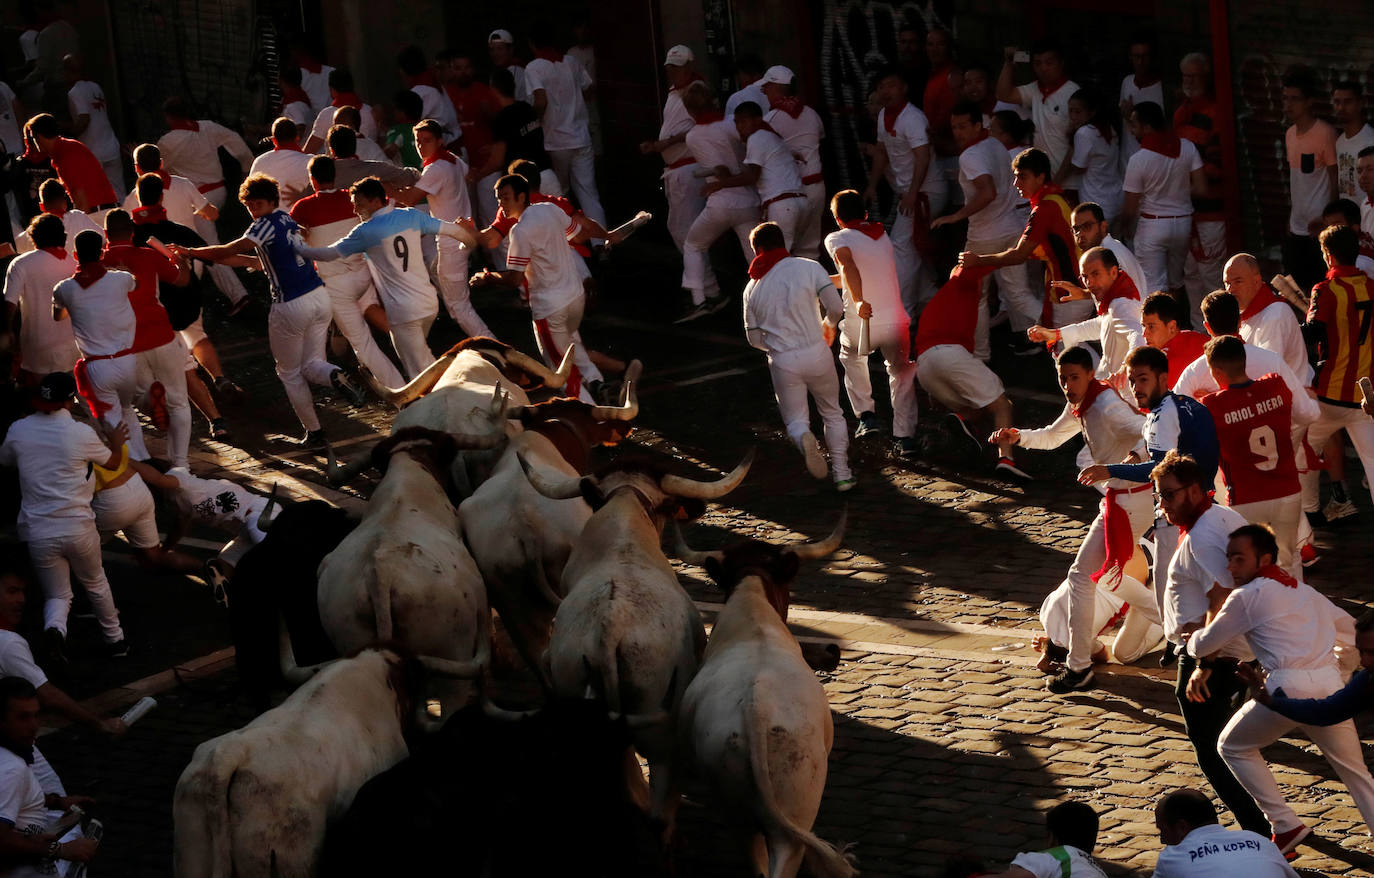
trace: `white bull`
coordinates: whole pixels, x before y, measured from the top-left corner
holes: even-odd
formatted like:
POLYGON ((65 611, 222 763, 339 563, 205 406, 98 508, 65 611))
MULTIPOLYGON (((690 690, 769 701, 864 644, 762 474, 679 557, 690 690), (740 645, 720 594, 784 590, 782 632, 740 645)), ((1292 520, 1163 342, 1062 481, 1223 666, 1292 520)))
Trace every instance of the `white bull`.
POLYGON ((180 878, 301 878, 313 877, 328 823, 345 813, 362 784, 408 755, 403 730, 409 710, 410 684, 404 663, 394 652, 370 650, 332 664, 284 701, 243 728, 200 744, 178 782, 174 797, 174 875, 180 878))
MULTIPOLYGON (((662 473, 649 466, 616 462, 595 476, 548 478, 517 455, 534 489, 555 500, 584 496, 595 510, 575 544, 562 576, 567 593, 556 613, 548 654, 554 692, 565 697, 597 696, 605 702, 612 713, 630 715, 636 728, 635 745, 650 763, 651 814, 671 828, 677 801, 670 778, 677 712, 685 688, 695 674, 706 640, 697 607, 681 586, 660 546, 662 530, 669 517, 697 518, 704 510, 703 500, 718 498, 741 483, 753 459, 752 451, 735 470, 713 484, 662 473)), ((643 777, 631 759, 628 778, 642 800, 643 777)))
POLYGON ((631 432, 630 422, 639 411, 633 388, 641 367, 636 360, 626 372, 622 406, 594 406, 571 399, 557 399, 533 405, 511 407, 506 415, 521 422, 525 430, 512 438, 488 478, 458 508, 465 539, 486 584, 489 598, 517 650, 548 689, 549 680, 542 658, 548 643, 554 614, 563 598, 562 576, 568 558, 592 511, 583 499, 552 500, 534 490, 518 462, 521 455, 544 472, 556 472, 563 477, 577 477, 587 472, 589 451, 596 446, 616 444, 631 432))
MULTIPOLYGON (((448 470, 458 447, 454 436, 411 426, 397 432, 374 447, 370 459, 385 474, 362 512, 360 524, 319 564, 317 602, 322 626, 339 654, 349 654, 361 648, 395 642, 416 656, 428 671, 459 680, 481 676, 490 661, 490 613, 481 576, 463 541, 456 510, 447 493, 448 470)), ((467 703, 471 683, 449 681, 443 687, 441 702, 445 715, 467 703)), ((463 437, 468 445, 501 441, 501 437, 463 437)))
POLYGON ((825 541, 781 549, 754 540, 717 552, 693 552, 678 539, 678 553, 685 561, 703 566, 729 596, 717 618, 699 671, 686 690, 681 707, 679 757, 710 783, 719 804, 753 827, 751 875, 793 878, 805 858, 812 873, 823 878, 847 878, 857 873, 847 857, 811 831, 824 792, 833 728, 827 696, 785 623, 788 584, 796 575, 799 559, 823 558, 839 547, 844 527, 844 518, 825 541))

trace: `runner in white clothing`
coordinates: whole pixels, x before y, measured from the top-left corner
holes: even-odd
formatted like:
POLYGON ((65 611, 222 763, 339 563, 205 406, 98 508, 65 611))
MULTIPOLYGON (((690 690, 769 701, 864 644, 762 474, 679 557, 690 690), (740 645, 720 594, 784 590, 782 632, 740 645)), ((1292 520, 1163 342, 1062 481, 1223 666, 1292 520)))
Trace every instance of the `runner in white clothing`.
POLYGON ((1141 316, 1142 297, 1131 279, 1121 268, 1113 251, 1103 247, 1094 247, 1084 252, 1080 259, 1081 279, 1086 289, 1067 281, 1056 281, 1053 285, 1061 300, 1088 299, 1095 305, 1095 316, 1057 329, 1035 326, 1029 332, 1030 340, 1049 343, 1062 342, 1065 348, 1091 341, 1097 341, 1102 351, 1094 377, 1111 384, 1118 392, 1125 392, 1127 385, 1124 368, 1126 356, 1135 348, 1145 346, 1141 316))
POLYGON ((254 160, 249 173, 269 176, 278 182, 282 195, 281 207, 289 212, 293 204, 310 189, 310 180, 307 168, 311 155, 304 152, 299 145, 300 130, 293 121, 285 117, 280 117, 273 122, 271 133, 273 149, 258 156, 254 160))
POLYGON ((707 184, 703 191, 708 197, 718 190, 735 187, 755 187, 758 193, 764 220, 776 224, 783 232, 786 247, 791 250, 804 214, 806 202, 800 175, 790 149, 785 142, 764 123, 762 109, 755 103, 747 101, 736 108, 733 120, 741 141, 745 144, 745 154, 740 172, 722 179, 718 178, 707 184))
POLYGON ((656 140, 642 142, 638 147, 643 154, 658 153, 664 162, 663 185, 668 204, 668 231, 679 251, 683 251, 688 233, 706 203, 701 191, 700 181, 694 176, 696 161, 685 145, 686 135, 695 123, 684 106, 683 99, 686 88, 701 79, 694 66, 694 54, 687 46, 677 45, 669 49, 665 57, 664 72, 670 86, 663 109, 663 120, 656 140))
POLYGON ((764 222, 752 232, 751 243, 756 254, 749 268, 750 280, 743 293, 745 335, 750 344, 767 354, 773 387, 788 436, 804 456, 808 473, 820 480, 828 474, 826 460, 810 427, 809 395, 823 419, 826 442, 831 455, 830 470, 838 491, 847 492, 857 484, 848 463, 848 431, 839 402, 839 388, 830 347, 845 307, 828 274, 815 261, 789 256, 781 228, 776 223, 764 222), (817 312, 818 299, 825 313, 823 322, 817 312))
MULTIPOLYGON (((54 177, 43 181, 39 188, 40 209, 42 214, 50 214, 60 218, 65 228, 68 242, 74 242, 76 235, 83 231, 89 230, 103 233, 102 228, 85 212, 74 209, 68 194, 61 181, 54 177)), ((16 241, 16 251, 24 254, 36 248, 27 232, 21 232, 16 241)))
POLYGON ((376 141, 377 133, 375 117, 371 105, 364 102, 354 90, 354 80, 351 72, 345 69, 334 69, 328 76, 330 104, 319 111, 314 121, 310 135, 304 147, 306 152, 316 152, 325 144, 329 130, 336 123, 335 114, 340 107, 352 107, 360 113, 360 139, 376 141))
POLYGON ((80 356, 70 321, 54 321, 52 313, 52 291, 55 285, 72 276, 78 267, 74 255, 66 249, 67 233, 60 219, 49 214, 40 214, 29 224, 28 233, 38 249, 19 255, 8 264, 4 280, 5 328, 12 333, 16 318, 20 321, 19 341, 21 385, 34 387, 42 376, 52 372, 71 372, 80 356))
POLYGON ((882 430, 874 405, 869 365, 870 354, 880 351, 886 363, 893 411, 892 433, 902 457, 913 457, 919 451, 914 434, 917 418, 915 387, 916 367, 911 358, 909 322, 900 297, 893 246, 881 223, 869 222, 861 194, 851 189, 836 194, 831 202, 831 212, 840 229, 825 238, 825 247, 839 272, 831 278, 843 291, 844 318, 840 325, 840 361, 845 373, 845 386, 853 411, 860 422, 855 438, 882 430))
POLYGON ((1127 232, 1133 229, 1135 252, 1145 270, 1148 292, 1169 291, 1182 300, 1184 267, 1189 248, 1193 214, 1192 196, 1206 194, 1207 182, 1200 153, 1191 141, 1181 139, 1168 128, 1162 108, 1158 104, 1146 102, 1135 105, 1130 120, 1131 128, 1142 146, 1126 164, 1121 222, 1127 232))
POLYGON ((1293 372, 1309 382, 1314 375, 1309 362, 1300 324, 1292 306, 1276 294, 1262 278, 1258 260, 1248 253, 1240 253, 1231 257, 1226 263, 1223 274, 1225 289, 1235 297, 1240 309, 1240 334, 1245 341, 1280 354, 1293 372))
POLYGON ((63 71, 70 85, 67 97, 68 107, 71 115, 73 135, 88 147, 102 165, 115 191, 117 199, 123 199, 128 190, 125 181, 119 140, 111 126, 105 94, 98 84, 85 78, 80 58, 74 55, 67 55, 62 59, 63 71))
POLYGON ((826 210, 825 187, 820 154, 820 142, 826 135, 820 115, 796 96, 794 87, 795 75, 789 68, 780 65, 768 68, 760 81, 760 86, 768 101, 764 121, 785 141, 797 164, 806 201, 803 214, 792 249, 795 255, 816 260, 820 254, 823 216, 826 210))
POLYGON ((529 28, 529 41, 536 57, 525 67, 525 83, 529 93, 529 102, 539 116, 544 134, 544 144, 552 166, 564 191, 574 198, 580 210, 591 219, 604 227, 606 219, 596 184, 594 156, 584 93, 593 87, 594 83, 579 61, 556 48, 552 28, 545 22, 537 21, 529 28))
POLYGON ((1238 875, 1253 878, 1298 878, 1298 873, 1291 868, 1270 838, 1244 829, 1229 830, 1219 825, 1215 807, 1207 796, 1198 790, 1181 789, 1162 797, 1155 809, 1155 823, 1164 847, 1160 852, 1152 878, 1233 878, 1238 875))
MULTIPOLYGON (((170 130, 155 143, 168 172, 182 175, 189 179, 217 210, 222 208, 227 198, 222 167, 218 149, 222 148, 236 160, 246 175, 253 162, 252 152, 239 134, 209 119, 196 120, 185 99, 173 97, 166 100, 162 107, 164 119, 170 130)), ((196 228, 203 238, 211 240, 202 229, 196 228)))
POLYGON ((1144 271, 1131 249, 1109 233, 1110 225, 1101 206, 1093 202, 1082 202, 1075 207, 1071 216, 1072 230, 1076 244, 1081 252, 1100 246, 1112 251, 1116 257, 1120 269, 1128 275, 1143 299, 1148 297, 1152 291, 1147 286, 1144 271))
POLYGON ((463 138, 457 111, 447 93, 437 80, 434 69, 426 62, 423 51, 417 45, 410 45, 401 50, 395 59, 404 81, 411 91, 421 99, 421 112, 417 120, 430 119, 437 120, 441 127, 441 136, 443 144, 456 144, 463 138))

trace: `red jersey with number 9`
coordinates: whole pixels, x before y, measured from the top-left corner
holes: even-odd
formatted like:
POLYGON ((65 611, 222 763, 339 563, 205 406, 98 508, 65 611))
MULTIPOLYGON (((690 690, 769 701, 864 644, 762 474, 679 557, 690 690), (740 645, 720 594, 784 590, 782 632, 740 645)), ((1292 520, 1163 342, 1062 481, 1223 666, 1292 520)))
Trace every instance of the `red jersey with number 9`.
POLYGON ((1231 386, 1203 397, 1201 401, 1213 416, 1220 450, 1220 465, 1228 488, 1230 505, 1269 501, 1289 496, 1301 490, 1292 440, 1292 396, 1284 380, 1276 374, 1268 374, 1257 380, 1231 386))
POLYGON ((1319 322, 1325 327, 1325 341, 1320 345, 1322 362, 1314 382, 1318 398, 1326 403, 1348 407, 1358 407, 1363 397, 1357 385, 1361 377, 1374 377, 1374 282, 1356 267, 1338 267, 1329 271, 1326 279, 1314 287, 1308 314, 1308 322, 1319 322))

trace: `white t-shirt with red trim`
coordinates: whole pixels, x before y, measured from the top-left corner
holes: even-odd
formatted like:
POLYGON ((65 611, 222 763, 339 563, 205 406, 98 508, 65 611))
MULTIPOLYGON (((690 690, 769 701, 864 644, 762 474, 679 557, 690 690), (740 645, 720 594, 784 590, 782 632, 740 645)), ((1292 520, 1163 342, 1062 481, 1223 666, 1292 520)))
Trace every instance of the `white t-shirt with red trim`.
POLYGON ((451 156, 451 160, 441 159, 430 162, 424 166, 416 188, 426 193, 430 214, 444 221, 453 222, 462 217, 472 217, 472 210, 466 177, 468 164, 456 156, 451 156))
POLYGON ((1158 152, 1142 148, 1131 157, 1127 164, 1123 185, 1124 191, 1141 195, 1139 212, 1159 217, 1191 216, 1193 212, 1190 175, 1204 166, 1195 144, 1182 138, 1178 157, 1170 157, 1158 152))
POLYGON ((128 296, 136 287, 136 280, 131 273, 116 270, 107 272, 88 287, 82 287, 74 277, 63 281, 54 287, 52 297, 53 302, 67 309, 76 341, 84 357, 107 357, 128 351, 133 343, 138 322, 128 296))
POLYGON ((527 206, 508 235, 507 269, 523 272, 533 319, 544 319, 569 305, 583 295, 582 277, 576 266, 577 255, 568 245, 568 240, 577 234, 581 224, 575 218, 571 218, 555 203, 543 202, 527 206))

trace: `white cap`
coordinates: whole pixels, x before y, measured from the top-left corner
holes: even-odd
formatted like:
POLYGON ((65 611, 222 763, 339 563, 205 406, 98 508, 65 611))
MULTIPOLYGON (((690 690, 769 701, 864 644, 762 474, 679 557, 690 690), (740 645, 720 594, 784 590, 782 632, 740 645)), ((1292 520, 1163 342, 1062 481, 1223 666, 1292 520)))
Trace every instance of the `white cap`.
POLYGON ((776 65, 771 67, 765 72, 760 81, 760 84, 771 83, 786 86, 790 86, 796 75, 788 68, 781 65, 776 65))
POLYGON ((510 31, 503 29, 498 29, 491 32, 488 37, 487 43, 500 42, 513 45, 514 41, 510 31))
POLYGON ((694 54, 691 49, 684 45, 678 45, 674 46, 667 51, 664 66, 682 66, 694 61, 694 54))

